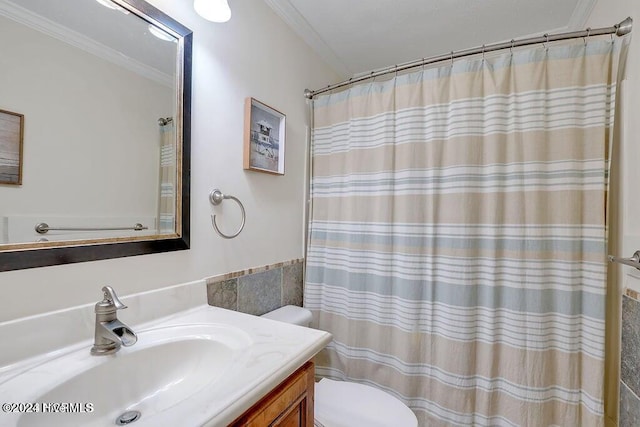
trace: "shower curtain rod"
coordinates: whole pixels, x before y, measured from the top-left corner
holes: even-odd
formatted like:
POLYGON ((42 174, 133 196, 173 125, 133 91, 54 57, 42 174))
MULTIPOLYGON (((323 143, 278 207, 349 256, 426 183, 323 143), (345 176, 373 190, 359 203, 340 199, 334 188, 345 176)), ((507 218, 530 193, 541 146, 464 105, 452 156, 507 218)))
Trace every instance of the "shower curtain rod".
POLYGON ((378 71, 372 71, 368 74, 346 80, 314 91, 305 88, 304 94, 307 99, 311 99, 315 96, 336 89, 383 75, 448 60, 452 60, 467 56, 495 51, 510 48, 576 38, 586 38, 593 36, 612 34, 619 36, 623 36, 631 32, 633 21, 631 17, 628 17, 618 24, 611 27, 606 27, 594 29, 587 28, 585 31, 578 31, 555 34, 545 34, 542 36, 527 38, 517 40, 513 39, 508 42, 502 42, 456 51, 452 51, 449 53, 422 59, 385 68, 378 71))

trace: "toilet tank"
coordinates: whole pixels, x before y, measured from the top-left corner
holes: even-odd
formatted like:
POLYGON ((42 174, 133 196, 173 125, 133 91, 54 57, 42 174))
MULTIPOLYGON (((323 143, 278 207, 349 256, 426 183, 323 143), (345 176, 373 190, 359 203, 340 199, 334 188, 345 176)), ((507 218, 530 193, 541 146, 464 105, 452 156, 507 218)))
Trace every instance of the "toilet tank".
POLYGON ((312 314, 310 310, 302 307, 287 305, 262 315, 261 317, 284 322, 301 326, 309 327, 312 319, 312 314))

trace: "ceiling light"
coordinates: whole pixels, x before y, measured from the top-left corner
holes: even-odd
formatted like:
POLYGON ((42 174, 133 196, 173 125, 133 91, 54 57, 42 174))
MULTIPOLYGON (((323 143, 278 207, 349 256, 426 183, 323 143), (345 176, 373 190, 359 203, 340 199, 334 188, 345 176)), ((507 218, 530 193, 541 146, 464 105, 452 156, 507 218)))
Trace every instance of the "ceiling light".
POLYGON ((148 29, 150 33, 159 39, 166 41, 175 42, 176 40, 174 37, 162 30, 152 24, 149 24, 148 29))
POLYGON ((231 18, 231 11, 227 2, 227 0, 194 0, 194 10, 203 18, 210 21, 219 23, 226 22, 231 18))
POLYGON ((123 8, 110 0, 95 0, 101 5, 110 9, 117 10, 125 14, 129 14, 129 11, 123 8))

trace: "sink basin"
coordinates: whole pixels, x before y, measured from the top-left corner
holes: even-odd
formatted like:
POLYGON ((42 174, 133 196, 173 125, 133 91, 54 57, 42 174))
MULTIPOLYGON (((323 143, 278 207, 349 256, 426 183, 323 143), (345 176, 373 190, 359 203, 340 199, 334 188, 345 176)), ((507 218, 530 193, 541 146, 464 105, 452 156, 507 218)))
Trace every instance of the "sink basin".
MULTIPOLYGON (((0 334, 8 343, 14 336, 24 343, 31 337, 36 348, 48 348, 0 366, 0 403, 35 403, 39 413, 0 412, 0 427, 45 426, 49 427, 102 426, 114 427, 122 417, 134 419, 133 413, 141 415, 128 425, 135 427, 183 426, 223 427, 230 424, 312 357, 331 340, 331 335, 326 332, 301 327, 202 304, 143 324, 127 323, 138 334, 138 341, 132 347, 123 347, 115 354, 103 356, 90 356, 91 340, 55 347, 56 337, 66 338, 67 328, 74 327, 80 315, 77 311, 73 316, 63 313, 63 322, 50 314, 23 324, 0 324, 0 334)), ((92 319, 93 305, 84 308, 92 319)), ((15 406, 16 410, 29 408, 15 406)))
POLYGON ((233 326, 212 324, 192 324, 145 330, 138 333, 138 343, 109 356, 89 356, 89 349, 84 347, 28 369, 0 385, 0 400, 5 402, 74 403, 79 404, 73 413, 42 413, 44 407, 40 407, 40 413, 17 414, 17 426, 114 426, 119 416, 128 411, 139 411, 141 421, 167 410, 206 388, 229 380, 235 366, 247 358, 252 341, 247 333, 233 326), (39 394, 33 395, 33 390, 40 390, 39 394))

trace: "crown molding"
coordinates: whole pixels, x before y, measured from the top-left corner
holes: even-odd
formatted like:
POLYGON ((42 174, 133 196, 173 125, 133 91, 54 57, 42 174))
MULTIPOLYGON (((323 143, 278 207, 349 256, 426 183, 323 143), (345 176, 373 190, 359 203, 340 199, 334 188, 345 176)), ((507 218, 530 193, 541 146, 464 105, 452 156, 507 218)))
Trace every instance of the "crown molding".
POLYGON ((339 58, 336 54, 290 2, 289 0, 264 0, 277 15, 281 18, 325 61, 339 74, 343 76, 348 76, 354 74, 339 58))
POLYGON ((588 19, 594 7, 598 0, 578 0, 578 2, 576 5, 567 25, 567 30, 572 31, 579 30, 583 30, 585 27, 588 19))
POLYGON ((144 77, 166 86, 173 87, 175 83, 173 77, 133 58, 127 56, 78 32, 61 25, 6 0, 0 0, 0 14, 14 21, 27 26, 35 30, 115 64, 144 77))

